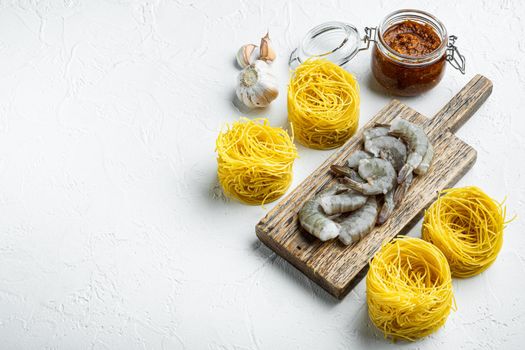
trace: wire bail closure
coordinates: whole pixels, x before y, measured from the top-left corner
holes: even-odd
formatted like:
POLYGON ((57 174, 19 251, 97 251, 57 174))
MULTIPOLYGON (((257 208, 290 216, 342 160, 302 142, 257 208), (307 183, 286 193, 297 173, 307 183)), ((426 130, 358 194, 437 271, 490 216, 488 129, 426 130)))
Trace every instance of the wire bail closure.
POLYGON ((377 27, 365 27, 365 34, 362 40, 364 43, 366 45, 358 49, 358 51, 361 51, 368 50, 370 46, 371 42, 376 42, 377 32, 377 27))
POLYGON ((454 68, 458 70, 463 74, 465 74, 465 64, 466 60, 464 56, 460 53, 458 49, 455 45, 455 42, 458 38, 454 34, 449 37, 449 42, 447 46, 446 53, 446 59, 454 68))

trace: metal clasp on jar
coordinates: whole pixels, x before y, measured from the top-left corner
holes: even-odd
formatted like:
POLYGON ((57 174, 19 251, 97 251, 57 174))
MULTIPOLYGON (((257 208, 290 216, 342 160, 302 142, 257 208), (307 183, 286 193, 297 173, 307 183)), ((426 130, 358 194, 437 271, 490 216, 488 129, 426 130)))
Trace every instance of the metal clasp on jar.
POLYGON ((458 70, 463 74, 465 74, 465 64, 466 60, 464 56, 460 53, 458 49, 455 45, 456 39, 458 38, 454 35, 449 36, 449 40, 446 51, 446 59, 454 68, 458 70))
POLYGON ((376 42, 377 34, 377 27, 365 27, 365 35, 362 39, 363 43, 364 41, 365 46, 361 47, 358 51, 361 51, 368 50, 370 46, 371 42, 376 42))

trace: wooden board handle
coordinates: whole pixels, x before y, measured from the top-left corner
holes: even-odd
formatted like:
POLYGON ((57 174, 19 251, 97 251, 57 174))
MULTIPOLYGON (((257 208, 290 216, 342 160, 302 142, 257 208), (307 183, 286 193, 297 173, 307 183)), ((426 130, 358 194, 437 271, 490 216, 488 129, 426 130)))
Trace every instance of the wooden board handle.
POLYGON ((458 92, 428 123, 432 130, 440 130, 441 133, 448 128, 452 133, 460 128, 479 108, 492 92, 492 82, 487 78, 478 74, 471 79, 469 83, 458 92))

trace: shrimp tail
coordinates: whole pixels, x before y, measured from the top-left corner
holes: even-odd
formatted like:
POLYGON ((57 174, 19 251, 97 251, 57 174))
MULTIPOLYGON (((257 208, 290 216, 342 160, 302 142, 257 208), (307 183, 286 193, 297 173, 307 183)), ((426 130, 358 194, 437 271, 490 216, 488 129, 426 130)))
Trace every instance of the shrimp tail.
POLYGON ((363 187, 364 184, 357 181, 351 178, 345 177, 343 180, 344 184, 345 184, 352 189, 361 193, 366 194, 367 194, 365 190, 363 187))
POLYGON ((396 207, 403 199, 407 192, 410 187, 413 180, 413 174, 414 173, 410 172, 405 179, 396 189, 394 193, 394 201, 396 207))
MULTIPOLYGON (((354 180, 356 182, 365 182, 354 169, 348 168, 350 167, 344 166, 333 165, 332 164, 331 169, 336 175, 346 178, 354 180)), ((343 178, 343 182, 345 181, 343 178)))
POLYGON ((387 205, 387 203, 384 203, 378 216, 377 223, 380 225, 382 225, 390 216, 393 212, 394 208, 393 206, 387 205))
POLYGON ((405 182, 406 178, 411 175, 413 171, 413 167, 409 164, 407 162, 400 170, 397 179, 398 184, 405 182))
POLYGON ((336 165, 335 164, 330 166, 331 171, 335 173, 336 175, 341 176, 346 176, 350 177, 351 175, 352 169, 349 168, 344 166, 336 165))
POLYGON ((391 191, 386 194, 384 198, 384 202, 379 213, 377 220, 377 224, 382 225, 388 219, 395 209, 394 192, 392 189, 391 191))

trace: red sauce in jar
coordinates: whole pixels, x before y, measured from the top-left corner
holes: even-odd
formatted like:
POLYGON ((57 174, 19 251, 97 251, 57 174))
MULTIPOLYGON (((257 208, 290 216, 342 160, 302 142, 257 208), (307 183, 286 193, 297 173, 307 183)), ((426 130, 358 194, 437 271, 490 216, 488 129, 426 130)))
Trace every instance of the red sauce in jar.
POLYGON ((391 93, 404 96, 413 96, 429 90, 439 83, 444 73, 446 58, 445 52, 435 60, 431 60, 429 63, 413 64, 420 58, 431 54, 441 47, 442 42, 440 37, 430 25, 408 20, 394 24, 382 33, 382 42, 396 53, 408 57, 400 58, 383 51, 376 44, 372 57, 372 71, 377 81, 391 93))
POLYGON ((406 20, 391 27, 384 33, 383 38, 386 44, 392 49, 400 54, 415 57, 420 57, 431 53, 437 49, 441 44, 441 40, 437 34, 429 24, 422 24, 414 21, 406 20))

